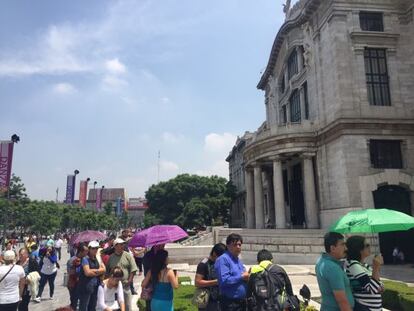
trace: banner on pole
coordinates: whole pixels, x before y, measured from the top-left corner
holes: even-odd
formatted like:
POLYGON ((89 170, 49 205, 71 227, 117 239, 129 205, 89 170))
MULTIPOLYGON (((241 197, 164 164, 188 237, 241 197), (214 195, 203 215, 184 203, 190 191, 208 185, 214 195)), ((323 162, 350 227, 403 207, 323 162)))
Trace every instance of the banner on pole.
POLYGON ((80 206, 85 208, 86 207, 87 195, 87 181, 85 180, 81 181, 80 182, 79 198, 79 202, 80 206))
POLYGON ((75 182, 75 175, 69 175, 68 174, 67 179, 66 196, 65 203, 68 204, 73 204, 74 200, 75 182))
POLYGON ((12 163, 13 149, 14 143, 11 141, 0 141, 0 193, 7 192, 9 188, 10 184, 11 172, 12 163))
POLYGON ((96 190, 96 209, 99 210, 102 208, 102 194, 103 190, 104 189, 100 188, 96 190))

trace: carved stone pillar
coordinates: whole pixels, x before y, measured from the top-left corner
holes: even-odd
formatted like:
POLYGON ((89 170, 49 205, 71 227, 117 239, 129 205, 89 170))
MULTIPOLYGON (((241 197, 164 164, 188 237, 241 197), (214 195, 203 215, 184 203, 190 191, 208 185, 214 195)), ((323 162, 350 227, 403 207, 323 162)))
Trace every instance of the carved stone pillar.
POLYGON ((254 197, 255 207, 254 205, 255 211, 255 225, 256 229, 263 229, 264 227, 264 216, 263 195, 262 173, 261 165, 257 164, 254 167, 254 197))
POLYGON ((286 228, 285 202, 284 193, 283 178, 282 163, 280 157, 273 158, 273 182, 274 190, 275 212, 275 216, 276 220, 275 223, 277 229, 282 229, 286 228))
POLYGON ((254 190, 253 171, 250 169, 246 169, 245 174, 246 172, 246 221, 246 225, 248 229, 254 229, 255 227, 255 213, 254 208, 255 210, 254 203, 254 190))
POLYGON ((316 200, 315 183, 313 165, 313 160, 312 162, 313 154, 304 154, 303 156, 304 190, 305 213, 307 228, 312 229, 319 228, 319 223, 318 219, 319 213, 316 200))

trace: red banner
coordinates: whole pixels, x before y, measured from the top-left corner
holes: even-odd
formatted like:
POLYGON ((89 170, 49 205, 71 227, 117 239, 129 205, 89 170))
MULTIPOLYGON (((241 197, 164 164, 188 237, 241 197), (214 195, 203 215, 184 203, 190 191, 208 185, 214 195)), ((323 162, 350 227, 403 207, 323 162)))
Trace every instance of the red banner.
POLYGON ((99 210, 102 208, 102 190, 104 189, 98 188, 96 191, 96 209, 99 210))
POLYGON ((14 143, 11 141, 1 141, 0 144, 0 193, 3 192, 7 192, 9 188, 10 182, 12 162, 13 151, 13 147, 14 143))
POLYGON ((79 202, 80 206, 85 208, 86 207, 87 193, 87 182, 85 179, 84 181, 80 181, 79 202))

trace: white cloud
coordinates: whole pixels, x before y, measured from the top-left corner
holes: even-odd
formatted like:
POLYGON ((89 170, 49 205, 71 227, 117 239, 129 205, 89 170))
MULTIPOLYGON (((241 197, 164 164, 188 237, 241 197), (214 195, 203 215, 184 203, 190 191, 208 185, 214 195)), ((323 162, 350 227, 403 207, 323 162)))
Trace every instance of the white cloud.
POLYGON ((227 178, 228 180, 229 174, 229 169, 228 164, 223 158, 222 160, 218 160, 214 162, 208 167, 204 169, 196 171, 196 174, 204 176, 209 176, 216 175, 227 178))
POLYGON ((236 141, 237 137, 234 135, 230 133, 217 134, 215 133, 211 133, 207 135, 206 136, 204 142, 204 150, 208 152, 215 153, 223 153, 224 157, 231 149, 234 145, 236 141))
POLYGON ((167 143, 174 144, 179 142, 183 140, 184 138, 184 136, 180 134, 176 134, 169 132, 164 132, 162 135, 162 137, 163 141, 167 143))
POLYGON ((72 85, 68 83, 58 83, 53 86, 53 91, 59 94, 70 94, 76 92, 76 88, 72 85))
POLYGON ((114 58, 114 59, 106 61, 105 66, 108 71, 113 74, 122 74, 126 72, 126 68, 124 64, 119 61, 118 58, 114 58))
POLYGON ((174 162, 165 160, 161 160, 160 163, 160 170, 163 175, 166 174, 177 173, 179 170, 179 165, 174 162))
POLYGON ((113 75, 105 75, 103 79, 104 88, 107 89, 112 89, 110 90, 118 89, 120 88, 128 85, 128 82, 125 80, 120 78, 113 75))

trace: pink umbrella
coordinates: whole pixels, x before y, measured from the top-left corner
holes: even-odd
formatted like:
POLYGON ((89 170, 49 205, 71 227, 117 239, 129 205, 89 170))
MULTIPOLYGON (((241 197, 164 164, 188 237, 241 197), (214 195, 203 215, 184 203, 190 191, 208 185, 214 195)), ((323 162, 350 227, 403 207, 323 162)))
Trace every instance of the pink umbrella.
POLYGON ((150 247, 156 245, 164 244, 174 242, 187 237, 188 235, 183 229, 176 225, 157 225, 136 233, 132 238, 129 243, 129 247, 150 247))
POLYGON ((105 240, 108 237, 103 233, 98 231, 88 230, 76 234, 71 238, 70 243, 72 245, 78 244, 82 242, 88 242, 96 240, 97 241, 105 240))

